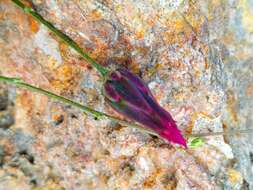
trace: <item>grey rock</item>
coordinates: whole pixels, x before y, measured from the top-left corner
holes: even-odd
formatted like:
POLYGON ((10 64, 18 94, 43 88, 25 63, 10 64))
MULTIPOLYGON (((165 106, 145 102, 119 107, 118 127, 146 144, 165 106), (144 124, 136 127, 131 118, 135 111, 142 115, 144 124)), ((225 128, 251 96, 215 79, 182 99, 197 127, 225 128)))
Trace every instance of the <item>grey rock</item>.
POLYGON ((12 114, 7 111, 2 111, 4 112, 0 112, 0 128, 2 128, 6 129, 10 127, 10 126, 14 124, 14 119, 12 115, 12 114))

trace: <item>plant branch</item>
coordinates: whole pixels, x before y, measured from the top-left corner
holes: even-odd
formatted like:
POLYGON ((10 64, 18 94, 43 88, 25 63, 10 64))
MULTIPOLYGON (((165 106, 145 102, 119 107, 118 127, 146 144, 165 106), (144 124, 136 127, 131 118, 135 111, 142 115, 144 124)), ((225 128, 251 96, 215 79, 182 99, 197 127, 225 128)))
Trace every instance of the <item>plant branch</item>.
POLYGON ((233 135, 247 133, 253 133, 253 129, 249 128, 250 129, 240 130, 229 130, 222 132, 217 132, 207 133, 191 134, 187 134, 184 136, 191 137, 205 137, 212 136, 227 135, 233 135))
POLYGON ((65 104, 67 104, 82 110, 85 114, 93 116, 95 119, 99 119, 106 118, 116 122, 124 126, 133 127, 131 128, 136 128, 152 135, 156 135, 157 137, 157 134, 150 130, 144 128, 138 125, 125 121, 109 115, 105 113, 97 111, 72 100, 66 98, 62 96, 57 95, 49 91, 34 86, 24 82, 21 79, 17 78, 11 78, 3 76, 0 76, 0 81, 3 81, 7 83, 13 84, 17 87, 24 88, 30 90, 30 91, 45 95, 49 97, 65 104))
POLYGON ((87 54, 83 51, 83 50, 77 43, 64 33, 55 27, 53 24, 46 20, 38 13, 30 7, 29 7, 24 4, 19 0, 12 0, 13 4, 14 3, 25 12, 32 16, 34 18, 40 23, 47 27, 48 29, 56 35, 62 40, 69 46, 71 47, 85 59, 95 68, 99 71, 102 76, 105 76, 109 71, 108 69, 99 64, 87 54))
MULTIPOLYGON (((2 76, 0 76, 0 81, 2 81, 8 83, 13 84, 17 87, 24 88, 30 90, 30 91, 45 95, 49 97, 65 104, 67 104, 77 108, 83 111, 85 114, 93 116, 94 118, 101 119, 106 118, 110 120, 118 123, 124 126, 135 128, 143 132, 150 134, 154 136, 158 136, 159 138, 159 135, 154 132, 139 125, 125 121, 109 115, 105 113, 97 111, 72 100, 66 98, 62 96, 57 95, 51 92, 38 87, 36 87, 27 83, 23 82, 21 79, 17 78, 13 78, 2 76)), ((222 132, 207 133, 193 134, 184 134, 184 137, 202 137, 213 136, 224 135, 228 134, 231 135, 243 133, 252 133, 253 129, 247 129, 245 130, 234 130, 222 132)))

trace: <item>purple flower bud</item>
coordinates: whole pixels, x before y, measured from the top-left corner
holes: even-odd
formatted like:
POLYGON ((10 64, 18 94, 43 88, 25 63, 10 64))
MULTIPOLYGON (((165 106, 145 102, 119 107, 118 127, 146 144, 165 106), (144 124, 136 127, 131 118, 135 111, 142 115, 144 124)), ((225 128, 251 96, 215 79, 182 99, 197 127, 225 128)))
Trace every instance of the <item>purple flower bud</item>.
POLYGON ((162 137, 172 142, 182 145, 187 148, 186 142, 171 115, 158 104, 147 85, 138 77, 127 70, 128 69, 120 68, 116 70, 109 73, 107 79, 104 84, 103 92, 110 105, 118 112, 131 119, 154 131, 162 137))

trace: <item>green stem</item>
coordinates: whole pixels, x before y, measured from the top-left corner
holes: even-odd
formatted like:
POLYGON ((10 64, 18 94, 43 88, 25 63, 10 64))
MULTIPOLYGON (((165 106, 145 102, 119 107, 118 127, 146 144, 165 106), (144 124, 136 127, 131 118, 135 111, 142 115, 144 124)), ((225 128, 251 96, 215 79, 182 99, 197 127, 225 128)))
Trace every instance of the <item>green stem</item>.
MULTIPOLYGON (((0 76, 0 81, 7 82, 7 83, 14 84, 15 86, 27 89, 33 92, 37 92, 37 93, 45 95, 58 101, 75 107, 82 110, 85 113, 94 117, 99 119, 106 118, 116 122, 124 126, 135 128, 146 133, 156 136, 160 136, 159 135, 152 131, 135 124, 125 121, 109 115, 105 113, 97 111, 81 104, 72 100, 66 98, 55 94, 51 92, 34 86, 24 82, 21 79, 17 78, 11 78, 3 76, 0 76)), ((230 134, 231 135, 242 133, 252 133, 253 129, 248 129, 244 130, 234 130, 222 132, 207 133, 193 134, 184 134, 184 137, 201 137, 214 136, 230 134)))
POLYGON ((13 4, 14 3, 25 12, 29 14, 37 20, 37 21, 45 26, 52 32, 56 35, 68 45, 74 49, 77 52, 85 59, 95 68, 99 71, 102 76, 104 76, 110 71, 107 69, 99 64, 81 49, 77 43, 68 36, 55 27, 53 24, 46 20, 38 13, 31 8, 22 3, 20 0, 12 0, 13 4))
POLYGON ((13 84, 18 87, 24 88, 29 90, 33 92, 38 92, 36 93, 42 94, 61 102, 75 107, 82 110, 83 112, 96 118, 100 119, 104 117, 116 122, 124 126, 133 127, 150 134, 152 135, 156 135, 157 137, 157 134, 152 131, 151 131, 140 126, 117 118, 109 115, 105 113, 97 111, 81 104, 72 100, 66 98, 55 94, 49 91, 34 86, 24 82, 21 79, 17 78, 11 78, 3 76, 0 76, 0 81, 3 81, 8 83, 13 84))
POLYGON ((184 136, 191 137, 205 137, 212 136, 227 135, 232 135, 249 133, 253 133, 253 129, 249 128, 250 129, 240 130, 230 130, 222 132, 217 132, 207 133, 191 134, 187 134, 184 136))

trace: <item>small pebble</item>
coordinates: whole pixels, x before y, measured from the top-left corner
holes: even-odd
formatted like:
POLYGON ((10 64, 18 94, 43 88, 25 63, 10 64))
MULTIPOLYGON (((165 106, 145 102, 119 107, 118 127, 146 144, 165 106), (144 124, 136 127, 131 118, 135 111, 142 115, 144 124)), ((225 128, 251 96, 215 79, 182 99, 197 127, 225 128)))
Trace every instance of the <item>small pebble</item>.
POLYGON ((8 94, 7 90, 1 88, 1 85, 0 88, 0 110, 5 110, 7 108, 8 104, 8 94))
POLYGON ((14 124, 14 119, 12 115, 8 112, 6 111, 2 111, 4 112, 0 112, 0 128, 2 128, 6 129, 10 127, 10 126, 14 124))
POLYGON ((0 145, 0 167, 3 165, 4 157, 5 154, 4 147, 0 145))

